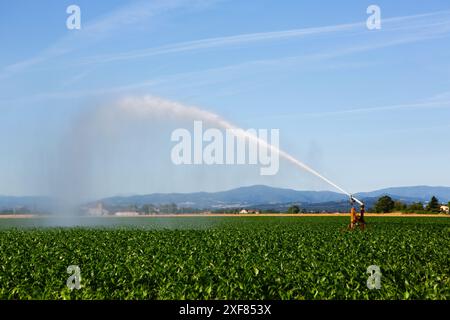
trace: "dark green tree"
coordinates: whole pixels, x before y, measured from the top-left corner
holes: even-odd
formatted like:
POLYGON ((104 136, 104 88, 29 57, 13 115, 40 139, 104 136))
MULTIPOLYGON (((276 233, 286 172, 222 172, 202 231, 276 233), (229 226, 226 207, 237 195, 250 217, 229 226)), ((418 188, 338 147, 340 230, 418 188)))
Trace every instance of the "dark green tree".
POLYGON ((144 214, 149 214, 157 212, 156 209, 156 207, 152 204, 146 204, 142 206, 141 211, 144 214))
POLYGON ((433 196, 427 206, 427 211, 429 211, 435 213, 439 213, 440 211, 440 205, 438 199, 434 196, 433 196))
POLYGON ((413 203, 408 207, 408 211, 414 213, 416 213, 424 211, 424 205, 420 202, 416 202, 418 203, 413 203))
POLYGON ((404 203, 400 201, 396 201, 395 200, 394 205, 393 211, 398 212, 402 212, 406 211, 407 207, 408 206, 404 203))
POLYGON ((293 214, 291 213, 296 214, 300 212, 300 207, 297 205, 291 205, 293 206, 289 207, 287 212, 293 214))
POLYGON ((393 211, 395 204, 391 197, 390 197, 386 195, 379 198, 377 202, 375 203, 374 210, 375 212, 384 213, 388 213, 393 211))

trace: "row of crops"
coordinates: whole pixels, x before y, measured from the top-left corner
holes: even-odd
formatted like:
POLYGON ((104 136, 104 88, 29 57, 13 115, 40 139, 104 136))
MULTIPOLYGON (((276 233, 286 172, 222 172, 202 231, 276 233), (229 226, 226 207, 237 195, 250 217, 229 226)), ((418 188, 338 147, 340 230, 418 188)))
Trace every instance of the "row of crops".
POLYGON ((149 218, 138 227, 53 228, 11 228, 4 224, 0 232, 0 299, 446 299, 450 298, 450 218, 372 218, 366 231, 345 232, 346 218, 323 217, 293 218, 284 217, 232 218, 212 218, 178 218, 176 225, 159 222, 154 218, 149 218), (381 289, 369 289, 367 285, 367 268, 371 265, 379 266, 381 273, 381 289), (79 266, 81 288, 72 290, 66 285, 69 275, 66 268, 71 265, 79 266))

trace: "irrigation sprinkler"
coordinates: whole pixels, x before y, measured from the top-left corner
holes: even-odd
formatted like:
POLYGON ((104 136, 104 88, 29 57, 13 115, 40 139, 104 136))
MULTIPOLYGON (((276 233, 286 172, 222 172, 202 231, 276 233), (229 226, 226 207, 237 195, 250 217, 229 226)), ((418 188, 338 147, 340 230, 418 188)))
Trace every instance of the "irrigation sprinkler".
POLYGON ((352 195, 350 195, 350 199, 351 207, 350 216, 351 220, 350 222, 349 229, 352 230, 358 227, 362 230, 364 230, 366 224, 364 219, 365 207, 364 203, 352 195), (359 215, 357 212, 355 208, 355 203, 358 203, 360 207, 360 210, 359 215))

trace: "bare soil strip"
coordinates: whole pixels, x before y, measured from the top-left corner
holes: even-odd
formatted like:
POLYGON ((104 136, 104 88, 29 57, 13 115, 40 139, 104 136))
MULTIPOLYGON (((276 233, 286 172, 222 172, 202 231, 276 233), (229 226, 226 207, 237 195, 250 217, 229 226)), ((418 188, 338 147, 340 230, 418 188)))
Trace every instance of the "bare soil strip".
POLYGON ((15 215, 9 214, 5 215, 0 215, 0 218, 6 218, 11 219, 16 218, 20 219, 21 218, 31 218, 38 217, 37 215, 27 214, 17 214, 15 215))

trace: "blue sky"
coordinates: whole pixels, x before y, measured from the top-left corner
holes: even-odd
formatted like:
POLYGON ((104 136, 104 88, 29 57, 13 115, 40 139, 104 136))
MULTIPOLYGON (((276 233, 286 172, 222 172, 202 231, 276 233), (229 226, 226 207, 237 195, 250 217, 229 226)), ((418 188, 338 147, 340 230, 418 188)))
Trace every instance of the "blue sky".
POLYGON ((90 197, 118 194, 165 192, 215 191, 246 185, 261 184, 298 189, 333 190, 330 186, 282 161, 279 175, 262 178, 255 167, 175 167, 170 160, 170 132, 181 123, 169 120, 124 122, 119 135, 112 137, 83 137, 94 142, 89 149, 89 161, 79 160, 66 137, 90 108, 107 104, 122 96, 150 95, 199 107, 218 114, 244 128, 279 128, 281 147, 351 192, 371 190, 384 187, 410 185, 450 185, 450 4, 446 1, 318 1, 228 0, 104 1, 18 1, 0 4, 0 144, 0 195, 50 194, 61 179, 67 184, 82 184, 78 174, 62 175, 75 166, 84 170, 83 184, 88 185, 90 197), (366 9, 371 3, 381 7, 382 30, 369 30, 365 27, 366 9), (81 30, 68 30, 66 7, 76 3, 81 9, 81 30), (67 159, 60 154, 71 148, 72 163, 66 168, 67 159))

